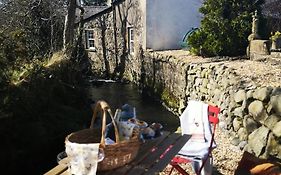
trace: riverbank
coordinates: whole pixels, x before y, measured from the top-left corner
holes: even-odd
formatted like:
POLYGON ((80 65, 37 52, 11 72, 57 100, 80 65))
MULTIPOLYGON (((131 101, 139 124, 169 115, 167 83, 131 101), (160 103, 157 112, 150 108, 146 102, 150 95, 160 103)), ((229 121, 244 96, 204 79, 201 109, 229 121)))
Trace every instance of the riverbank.
POLYGON ((86 94, 83 88, 83 81, 80 72, 73 68, 75 65, 68 60, 64 60, 54 64, 45 66, 44 62, 37 62, 32 64, 29 69, 19 73, 19 77, 2 87, 0 91, 1 102, 0 111, 0 122, 1 150, 0 167, 10 174, 41 174, 57 164, 56 160, 56 156, 64 147, 64 142, 65 136, 75 130, 81 129, 90 119, 91 115, 90 105, 87 102, 86 94))

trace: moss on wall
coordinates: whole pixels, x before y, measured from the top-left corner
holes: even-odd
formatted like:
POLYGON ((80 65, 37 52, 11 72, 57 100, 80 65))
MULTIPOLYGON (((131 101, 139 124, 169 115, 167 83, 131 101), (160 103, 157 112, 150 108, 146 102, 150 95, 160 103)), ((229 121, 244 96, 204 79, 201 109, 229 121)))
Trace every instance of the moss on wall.
POLYGON ((161 95, 161 100, 163 100, 165 104, 167 104, 168 107, 171 108, 177 109, 179 106, 179 99, 176 98, 172 93, 173 92, 171 92, 166 89, 164 89, 161 95))

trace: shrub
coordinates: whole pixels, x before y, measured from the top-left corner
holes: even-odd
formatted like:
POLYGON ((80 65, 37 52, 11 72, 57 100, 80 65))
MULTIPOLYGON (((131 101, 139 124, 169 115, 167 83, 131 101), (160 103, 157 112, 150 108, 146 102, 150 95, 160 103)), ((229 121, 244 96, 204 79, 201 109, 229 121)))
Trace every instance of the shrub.
POLYGON ((248 43, 247 37, 251 32, 252 15, 255 10, 258 9, 263 2, 251 0, 247 1, 235 0, 205 0, 202 6, 199 10, 204 16, 201 22, 201 26, 200 30, 194 33, 189 37, 188 41, 192 48, 191 50, 193 53, 205 56, 210 56, 225 55, 232 56, 245 54, 248 43))

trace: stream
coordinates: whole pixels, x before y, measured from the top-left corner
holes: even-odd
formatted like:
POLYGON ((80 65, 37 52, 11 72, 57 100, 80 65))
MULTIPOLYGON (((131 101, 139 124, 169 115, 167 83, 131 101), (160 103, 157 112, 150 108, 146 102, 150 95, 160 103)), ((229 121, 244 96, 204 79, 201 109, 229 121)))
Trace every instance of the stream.
POLYGON ((125 84, 126 83, 108 82, 95 82, 90 86, 89 91, 90 97, 93 101, 102 100, 106 101, 114 113, 117 108, 121 108, 123 104, 128 104, 136 108, 136 115, 138 119, 146 121, 149 124, 156 122, 156 123, 160 123, 163 125, 163 129, 172 132, 176 130, 179 125, 179 118, 169 111, 159 102, 139 91, 138 87, 133 84, 129 83, 125 84))

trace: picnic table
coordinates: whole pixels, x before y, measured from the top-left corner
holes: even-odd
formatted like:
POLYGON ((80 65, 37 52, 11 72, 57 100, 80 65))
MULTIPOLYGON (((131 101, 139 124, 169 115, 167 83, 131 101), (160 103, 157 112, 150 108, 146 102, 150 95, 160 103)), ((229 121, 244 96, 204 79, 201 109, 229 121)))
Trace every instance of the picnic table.
MULTIPOLYGON (((159 137, 154 139, 148 140, 141 144, 138 154, 134 160, 128 164, 122 167, 109 171, 97 172, 97 175, 123 175, 127 174, 136 175, 144 175, 156 174, 160 172, 168 165, 171 160, 179 151, 191 137, 190 135, 182 135, 178 133, 171 133, 166 131, 159 137)), ((55 167, 43 175, 71 175, 67 170, 67 166, 63 164, 60 164, 55 167)))

